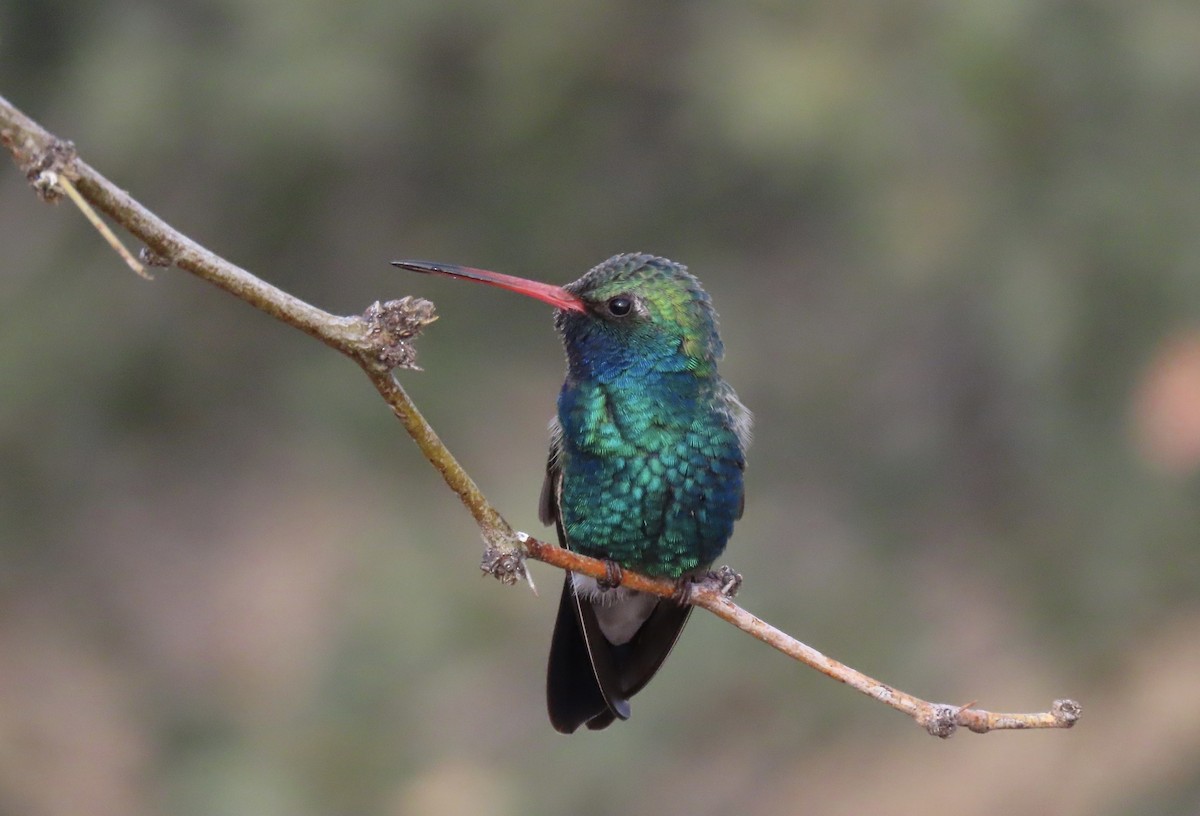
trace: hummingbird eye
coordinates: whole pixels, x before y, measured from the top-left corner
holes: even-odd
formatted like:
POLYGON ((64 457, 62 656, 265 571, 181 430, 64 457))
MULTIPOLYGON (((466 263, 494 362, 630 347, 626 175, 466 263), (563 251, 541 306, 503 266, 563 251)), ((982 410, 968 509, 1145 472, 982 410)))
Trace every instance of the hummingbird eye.
POLYGON ((608 300, 606 305, 609 313, 615 317, 623 317, 629 314, 633 308, 633 301, 631 297, 627 295, 618 295, 608 300))

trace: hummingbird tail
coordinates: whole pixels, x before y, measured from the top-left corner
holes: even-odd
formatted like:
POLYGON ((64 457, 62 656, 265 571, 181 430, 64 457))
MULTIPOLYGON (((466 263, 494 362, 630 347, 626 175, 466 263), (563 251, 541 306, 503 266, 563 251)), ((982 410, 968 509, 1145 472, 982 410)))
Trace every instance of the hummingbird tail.
POLYGON ((552 725, 561 733, 572 733, 585 723, 591 731, 605 728, 617 719, 628 719, 630 712, 629 698, 642 689, 658 670, 671 650, 690 614, 692 608, 667 601, 657 602, 630 640, 614 645, 603 632, 592 600, 577 593, 569 572, 565 581, 551 645, 547 677, 547 702, 552 725))
POLYGON ((551 644, 547 676, 547 701, 552 726, 561 733, 572 733, 585 723, 592 729, 607 727, 618 716, 623 719, 629 717, 629 704, 615 692, 618 688, 613 665, 611 645, 604 639, 597 626, 592 626, 594 644, 590 644, 580 619, 585 613, 594 621, 589 602, 583 601, 586 610, 581 609, 574 592, 571 573, 567 573, 565 579, 551 644), (594 655, 600 658, 598 666, 594 664, 594 655), (604 673, 603 681, 597 674, 604 673))

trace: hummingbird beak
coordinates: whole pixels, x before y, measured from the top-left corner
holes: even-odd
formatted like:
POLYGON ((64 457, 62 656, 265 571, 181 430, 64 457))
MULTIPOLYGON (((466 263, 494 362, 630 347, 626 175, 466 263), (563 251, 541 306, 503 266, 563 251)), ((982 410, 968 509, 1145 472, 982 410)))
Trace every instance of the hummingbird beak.
POLYGON ((535 298, 561 309, 583 313, 587 311, 584 301, 580 298, 562 287, 490 271, 450 264, 416 260, 392 261, 393 266, 412 271, 480 282, 535 298))

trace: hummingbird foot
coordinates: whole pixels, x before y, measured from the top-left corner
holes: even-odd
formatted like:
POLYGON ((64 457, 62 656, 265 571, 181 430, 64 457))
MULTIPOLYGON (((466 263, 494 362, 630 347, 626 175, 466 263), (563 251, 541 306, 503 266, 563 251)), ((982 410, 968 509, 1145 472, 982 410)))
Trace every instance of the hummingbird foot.
POLYGON ((685 606, 689 604, 694 585, 700 580, 698 576, 690 575, 684 575, 675 579, 675 591, 671 598, 678 606, 685 606))
POLYGON ((607 590, 614 589, 620 586, 623 579, 623 569, 616 561, 605 560, 605 577, 600 579, 596 579, 597 587, 602 590, 607 590))

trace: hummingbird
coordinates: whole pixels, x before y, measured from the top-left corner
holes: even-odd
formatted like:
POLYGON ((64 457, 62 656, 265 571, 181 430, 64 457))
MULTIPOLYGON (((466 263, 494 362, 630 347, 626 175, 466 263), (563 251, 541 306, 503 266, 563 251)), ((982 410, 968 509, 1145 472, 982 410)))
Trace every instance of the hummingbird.
POLYGON ((468 267, 425 261, 395 261, 393 265, 409 270, 484 283, 541 300, 555 307, 554 324, 566 352, 567 369, 550 429, 550 446, 538 511, 541 521, 556 528, 560 546, 610 563, 609 580, 566 573, 552 639, 547 670, 547 704, 553 728, 571 734, 583 724, 594 731, 630 717, 630 699, 648 683, 668 656, 688 619, 692 606, 619 587, 620 568, 685 582, 702 575, 724 550, 744 506, 743 475, 752 417, 716 369, 724 351, 710 297, 683 264, 649 254, 629 253, 613 256, 563 287, 468 267))

